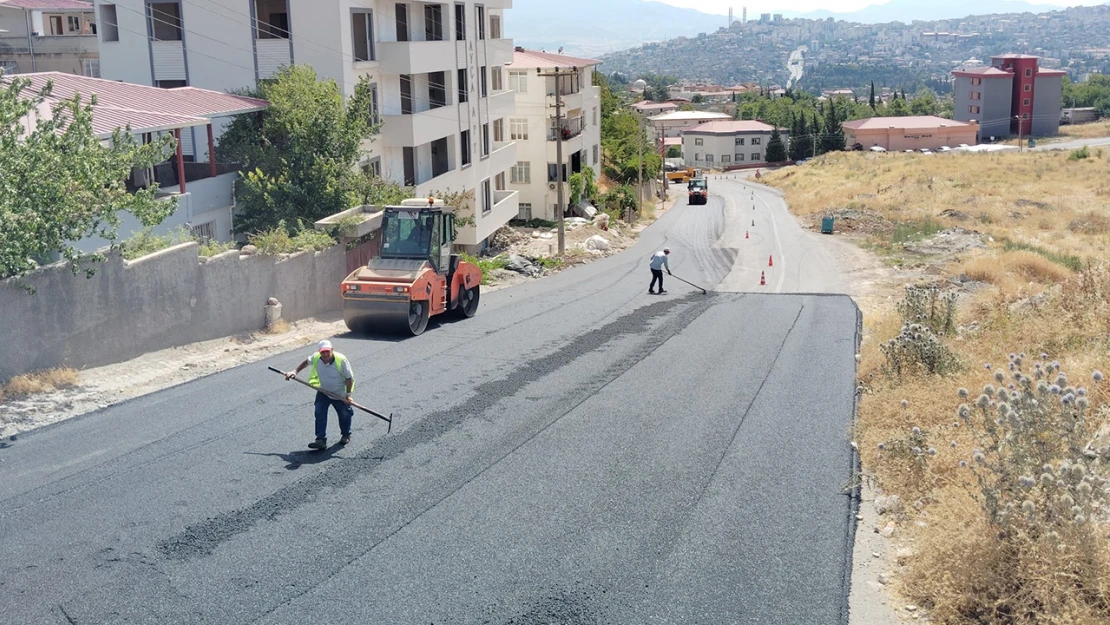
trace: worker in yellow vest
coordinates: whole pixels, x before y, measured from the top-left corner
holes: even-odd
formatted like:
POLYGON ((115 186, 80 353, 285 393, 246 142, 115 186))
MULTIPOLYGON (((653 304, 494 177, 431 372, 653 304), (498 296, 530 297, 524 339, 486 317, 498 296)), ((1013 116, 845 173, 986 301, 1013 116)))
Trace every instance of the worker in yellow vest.
POLYGON ((309 384, 318 389, 315 401, 315 440, 307 446, 312 449, 326 449, 327 445, 326 433, 329 407, 334 407, 338 416, 341 434, 340 445, 347 445, 350 441, 353 412, 351 395, 354 384, 353 372, 349 361, 343 354, 334 351, 330 340, 321 340, 318 345, 318 351, 298 365, 296 369, 285 374, 286 380, 290 380, 306 367, 310 367, 309 384))

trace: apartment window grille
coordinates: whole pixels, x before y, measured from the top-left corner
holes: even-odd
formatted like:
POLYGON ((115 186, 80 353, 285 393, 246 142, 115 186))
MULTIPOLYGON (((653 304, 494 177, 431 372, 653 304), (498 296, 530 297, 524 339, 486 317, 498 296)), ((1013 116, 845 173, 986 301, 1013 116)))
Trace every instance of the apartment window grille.
POLYGON ((712 154, 706 154, 705 159, 707 163, 711 163, 714 162, 714 155, 712 154))
POLYGON ((191 232, 194 238, 203 245, 217 238, 216 231, 216 221, 210 221, 202 224, 191 226, 191 232))
POLYGON ((595 144, 592 149, 592 164, 597 165, 599 161, 599 146, 595 144))
POLYGON ((721 156, 721 162, 724 163, 729 163, 731 160, 731 156, 726 154, 721 156))

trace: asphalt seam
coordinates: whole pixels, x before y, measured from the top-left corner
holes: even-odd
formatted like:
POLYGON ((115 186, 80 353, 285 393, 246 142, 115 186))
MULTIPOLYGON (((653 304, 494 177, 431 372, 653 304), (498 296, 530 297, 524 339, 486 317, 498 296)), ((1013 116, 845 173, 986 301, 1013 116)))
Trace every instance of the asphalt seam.
POLYGON ((658 334, 651 334, 645 344, 655 343, 649 350, 637 350, 638 359, 634 360, 629 359, 622 361, 618 371, 611 369, 606 371, 611 375, 603 384, 591 386, 579 400, 542 427, 492 462, 482 468, 474 474, 361 552, 349 559, 327 576, 320 578, 313 584, 268 610, 250 622, 256 623, 329 581, 345 569, 364 557, 466 487, 549 429, 583 404, 595 397, 597 393, 619 379, 633 367, 666 344, 694 321, 702 316, 711 306, 707 303, 702 305, 695 304, 687 308, 687 312, 692 309, 697 313, 692 315, 678 315, 678 323, 673 323, 661 340, 658 334))

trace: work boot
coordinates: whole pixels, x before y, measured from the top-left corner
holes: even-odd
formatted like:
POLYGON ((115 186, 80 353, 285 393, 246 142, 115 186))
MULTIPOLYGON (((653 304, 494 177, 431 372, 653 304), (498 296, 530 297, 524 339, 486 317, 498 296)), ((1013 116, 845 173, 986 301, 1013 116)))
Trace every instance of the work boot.
POLYGON ((326 438, 318 438, 307 446, 311 449, 315 449, 320 450, 326 449, 327 445, 326 438))
POLYGON ((350 435, 348 434, 342 436, 339 442, 340 445, 347 445, 350 441, 350 435))
POLYGON ((657 293, 653 290, 649 290, 649 294, 654 294, 657 293))
POLYGON ((667 291, 663 289, 660 289, 659 292, 659 294, 663 294, 667 293, 667 291))

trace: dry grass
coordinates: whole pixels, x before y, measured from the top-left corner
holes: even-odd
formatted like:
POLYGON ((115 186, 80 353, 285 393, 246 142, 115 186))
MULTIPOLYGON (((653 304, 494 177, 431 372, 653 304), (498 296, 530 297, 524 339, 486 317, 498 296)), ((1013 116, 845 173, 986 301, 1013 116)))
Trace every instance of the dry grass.
POLYGON ((274 323, 270 324, 263 329, 263 333, 273 335, 285 334, 291 327, 287 321, 279 317, 274 323))
POLYGON ((7 398, 18 398, 76 386, 79 378, 78 372, 70 368, 55 368, 16 376, 0 387, 0 400, 7 398))
POLYGON ((1062 137, 1065 137, 1069 140, 1073 139, 1110 137, 1110 122, 1104 121, 1098 121, 1090 123, 1060 126, 1058 134, 1062 137))
MULTIPOLYGON (((955 259, 932 258, 941 275, 963 274, 989 285, 963 300, 956 321, 967 329, 941 339, 959 358, 959 366, 946 376, 917 374, 889 377, 880 344, 898 335, 904 321, 895 310, 865 310, 866 335, 858 371, 863 394, 856 437, 864 470, 884 493, 899 495, 906 504, 902 515, 894 515, 905 543, 914 545, 914 555, 901 559, 900 595, 927 611, 932 622, 950 625, 1020 625, 1039 623, 1090 625, 1110 623, 1110 526, 1103 523, 1055 531, 1032 524, 1020 532, 1005 532, 992 523, 976 477, 959 462, 972 463, 972 451, 984 441, 959 425, 957 388, 979 389, 992 380, 983 363, 1006 366, 1010 353, 1045 354, 1062 363, 1076 386, 1092 384, 1092 370, 1110 372, 1110 267, 1106 265, 1110 220, 1110 183, 1106 157, 1093 152, 1089 159, 1068 162, 1066 153, 909 155, 848 153, 827 155, 806 166, 770 174, 764 180, 785 190, 792 211, 809 216, 843 207, 872 212, 914 234, 930 221, 977 230, 995 241, 987 248, 958 253, 955 259), (933 449, 935 455, 913 453, 913 448, 933 449)), ((1110 422, 1110 385, 1091 390, 1091 429, 1110 422)), ((877 248, 893 243, 890 232, 873 233, 868 243, 877 248)))

